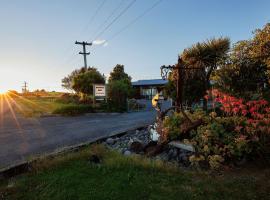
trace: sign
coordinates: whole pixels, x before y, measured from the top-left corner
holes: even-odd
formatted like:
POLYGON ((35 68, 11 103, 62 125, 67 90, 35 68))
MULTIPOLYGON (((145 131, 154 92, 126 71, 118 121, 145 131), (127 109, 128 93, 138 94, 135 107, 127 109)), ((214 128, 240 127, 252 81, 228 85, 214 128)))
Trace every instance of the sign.
POLYGON ((94 87, 94 96, 97 97, 106 97, 106 86, 101 84, 95 84, 94 87))

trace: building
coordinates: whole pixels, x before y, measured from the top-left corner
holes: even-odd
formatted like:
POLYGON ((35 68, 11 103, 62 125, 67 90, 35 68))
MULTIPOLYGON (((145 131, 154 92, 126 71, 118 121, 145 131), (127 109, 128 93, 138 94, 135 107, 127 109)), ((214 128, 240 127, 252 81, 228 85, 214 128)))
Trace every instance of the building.
POLYGON ((136 92, 136 99, 152 99, 157 93, 157 88, 163 88, 168 82, 168 80, 158 79, 152 79, 150 80, 140 80, 133 82, 132 83, 133 88, 135 88, 136 92))

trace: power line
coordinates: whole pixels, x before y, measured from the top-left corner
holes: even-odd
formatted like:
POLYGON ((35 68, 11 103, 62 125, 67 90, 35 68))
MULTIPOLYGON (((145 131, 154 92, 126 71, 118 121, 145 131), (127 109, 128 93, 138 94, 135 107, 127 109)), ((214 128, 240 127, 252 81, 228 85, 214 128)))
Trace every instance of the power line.
POLYGON ((108 41, 113 39, 118 35, 120 34, 134 24, 143 17, 149 12, 153 9, 164 0, 159 0, 155 2, 152 6, 148 8, 142 13, 131 21, 125 26, 117 32, 111 37, 106 41, 108 41))
MULTIPOLYGON (((96 10, 88 22, 84 29, 82 29, 81 34, 86 31, 91 24, 95 19, 98 14, 103 7, 107 0, 103 0, 98 6, 96 10)), ((75 57, 74 55, 71 55, 67 56, 67 58, 63 65, 72 61, 76 58, 75 57)), ((65 48, 67 49, 63 52, 67 52, 68 55, 70 53, 73 48, 73 44, 72 46, 69 47, 71 48, 65 48)))
POLYGON ((96 10, 92 17, 90 19, 84 29, 83 29, 82 33, 88 29, 91 24, 92 24, 99 12, 102 8, 104 5, 106 1, 107 0, 103 0, 99 5, 96 10))
POLYGON ((136 2, 136 0, 132 0, 117 16, 103 29, 100 33, 96 35, 95 40, 99 37, 114 24, 127 10, 136 2))
POLYGON ((118 11, 125 0, 121 0, 113 10, 104 21, 101 25, 100 23, 100 25, 96 30, 97 33, 103 26, 104 28, 104 26, 114 14, 118 11))

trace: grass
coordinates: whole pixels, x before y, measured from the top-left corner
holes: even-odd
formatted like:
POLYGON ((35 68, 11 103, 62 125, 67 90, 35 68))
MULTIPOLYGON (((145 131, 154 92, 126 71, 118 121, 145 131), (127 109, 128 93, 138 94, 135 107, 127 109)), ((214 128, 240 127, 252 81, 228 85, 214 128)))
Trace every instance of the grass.
POLYGON ((53 114, 59 114, 65 116, 74 116, 86 113, 94 112, 93 106, 91 105, 65 105, 63 106, 58 108, 53 111, 53 114))
POLYGON ((67 106, 75 106, 75 104, 71 103, 70 104, 62 103, 57 101, 57 97, 52 97, 48 98, 44 97, 16 97, 14 99, 17 105, 16 107, 16 111, 26 117, 38 117, 42 115, 46 115, 53 114, 55 110, 57 110, 67 106))
POLYGON ((211 174, 207 172, 183 171, 172 164, 168 164, 158 160, 154 161, 149 159, 138 156, 125 157, 116 152, 110 151, 99 145, 94 145, 86 148, 78 152, 71 153, 53 158, 42 159, 34 164, 32 172, 4 181, 0 183, 0 199, 24 200, 33 199, 67 200, 70 199, 153 199, 256 199, 269 199, 270 183, 269 184, 270 173, 270 169, 244 169, 233 172, 228 172, 221 176, 211 174), (91 154, 98 155, 102 160, 101 164, 94 164, 87 161, 91 154))

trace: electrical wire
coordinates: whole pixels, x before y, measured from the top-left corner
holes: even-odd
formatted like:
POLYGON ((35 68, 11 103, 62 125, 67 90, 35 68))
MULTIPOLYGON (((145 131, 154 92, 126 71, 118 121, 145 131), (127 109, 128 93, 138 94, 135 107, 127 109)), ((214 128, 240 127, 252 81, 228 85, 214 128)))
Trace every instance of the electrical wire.
POLYGON ((132 7, 131 6, 136 2, 136 0, 132 0, 117 16, 104 28, 101 32, 94 37, 95 39, 95 40, 99 37, 113 25, 125 12, 127 12, 128 9, 132 7))
POLYGON ((148 13, 162 2, 164 0, 159 0, 155 2, 152 6, 148 8, 138 16, 131 21, 121 29, 117 32, 111 37, 106 41, 108 41, 113 39, 120 34, 126 30, 131 26, 134 24, 148 13))
MULTIPOLYGON (((104 22, 100 24, 98 28, 97 28, 95 32, 98 33, 96 32, 100 32, 99 29, 100 31, 102 27, 104 27, 109 20, 120 8, 125 0, 121 0, 113 10, 104 21, 104 22)), ((90 41, 92 41, 91 39, 90 41)))

